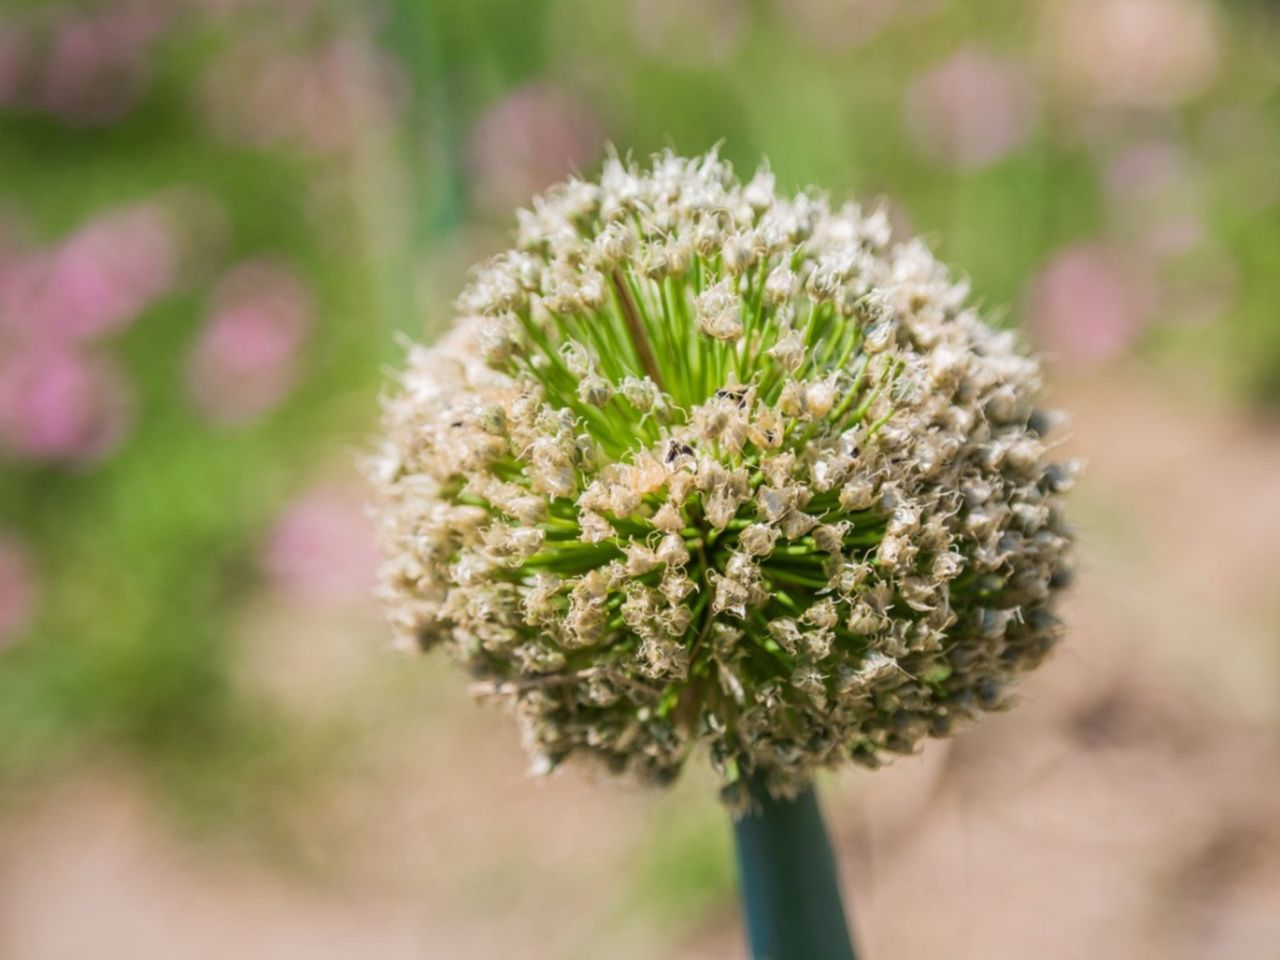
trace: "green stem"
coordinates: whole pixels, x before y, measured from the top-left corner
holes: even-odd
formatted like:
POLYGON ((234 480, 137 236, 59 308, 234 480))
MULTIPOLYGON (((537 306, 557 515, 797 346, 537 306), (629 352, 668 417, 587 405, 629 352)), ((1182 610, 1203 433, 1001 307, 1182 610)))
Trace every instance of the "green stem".
POLYGON ((755 810, 735 819, 734 827, 740 878, 741 900, 752 960, 856 960, 839 890, 835 861, 812 786, 792 802, 772 799, 757 781, 747 782, 755 802, 755 810))
POLYGON ((654 382, 660 390, 666 392, 666 386, 650 343, 640 311, 633 296, 628 280, 616 266, 610 276, 624 321, 642 371, 654 382))
POLYGON ((423 211, 414 227, 414 240, 418 246, 451 232, 464 220, 466 184, 461 155, 459 65, 443 33, 436 5, 415 0, 391 0, 385 34, 386 42, 409 80, 408 112, 411 125, 407 147, 412 156, 407 168, 424 172, 417 176, 416 208, 423 211), (422 149, 418 139, 426 131, 433 162, 423 165, 417 158, 422 149))

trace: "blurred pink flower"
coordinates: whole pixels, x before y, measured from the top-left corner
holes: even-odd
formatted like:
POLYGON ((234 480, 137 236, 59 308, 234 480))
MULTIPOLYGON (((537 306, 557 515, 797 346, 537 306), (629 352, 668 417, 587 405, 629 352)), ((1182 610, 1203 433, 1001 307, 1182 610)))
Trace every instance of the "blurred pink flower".
POLYGON ((26 549, 11 535, 0 531, 0 650, 12 643, 29 623, 34 612, 38 591, 31 562, 26 549))
POLYGON ((143 203, 109 212, 90 222, 56 249, 28 254, 0 267, 0 331, 22 338, 64 342, 88 339, 116 331, 133 321, 146 306, 173 286, 181 250, 172 219, 160 203, 143 203))
POLYGON ((1206 242, 1207 232, 1203 220, 1196 212, 1189 211, 1172 215, 1153 221, 1140 240, 1145 252, 1157 260, 1168 260, 1196 254, 1206 242))
POLYGON ((7 353, 0 361, 0 450, 14 456, 35 460, 86 464, 103 459, 121 443, 131 422, 133 410, 132 395, 123 373, 109 359, 50 344, 34 343, 7 353))
POLYGON ((588 107, 568 93, 539 83, 514 90, 483 113, 470 130, 467 154, 471 171, 471 190, 475 204, 487 214, 505 217, 513 207, 527 205, 533 195, 593 160, 601 143, 598 123, 588 107))
POLYGON ((1149 140, 1130 146, 1111 159, 1105 170, 1105 181, 1113 200, 1124 201, 1136 193, 1149 194, 1162 191, 1185 180, 1187 175, 1187 160, 1184 150, 1176 143, 1166 140, 1149 140))
POLYGON ((1123 259, 1116 250, 1102 245, 1079 245, 1064 249, 1055 254, 1031 284, 1028 311, 1032 333, 1040 347, 1066 363, 1078 366, 1094 365, 1114 358, 1130 347, 1148 320, 1151 299, 1148 285, 1134 270, 1125 268, 1123 259))
POLYGON ((299 355, 312 322, 310 299, 301 282, 287 268, 256 260, 238 265, 222 280, 214 294, 212 309, 188 362, 188 385, 193 399, 211 421, 227 425, 249 421, 275 408, 291 390, 296 382, 299 355))
POLYGON ((230 48, 213 65, 203 80, 203 105, 210 124, 228 140, 263 147, 286 147, 322 155, 350 149, 368 126, 381 120, 393 86, 391 66, 374 46, 358 35, 348 35, 325 46, 294 50, 278 38, 255 36, 230 48))
POLYGON ((864 43, 871 39, 897 17, 918 14, 936 5, 936 0, 775 0, 775 6, 785 22, 802 34, 811 44, 825 50, 838 51, 864 43))
POLYGON ((1219 64, 1221 49, 1220 27, 1216 10, 1207 0, 1052 0, 1047 4, 1040 32, 1057 80, 1068 94, 1096 104, 1145 107, 1176 105, 1200 94, 1214 78, 1219 64))
POLYGON ((20 103, 25 92, 27 71, 29 67, 31 39, 30 33, 20 25, 12 23, 0 23, 0 107, 8 107, 20 103))
POLYGON ((42 58, 43 72, 38 89, 38 106, 73 122, 94 125, 116 120, 134 106, 143 88, 149 50, 162 25, 158 7, 153 10, 139 3, 122 3, 90 13, 65 15, 56 20, 47 50, 42 58))
MULTIPOLYGON (((292 18, 295 22, 303 23, 306 15, 312 13, 321 4, 321 0, 172 0, 189 8, 219 16, 244 12, 259 14, 268 9, 273 17, 292 18)), ((153 0, 163 4, 171 0, 153 0)))
POLYGON ((1038 107, 1030 78, 1018 64, 968 47, 918 77, 909 88, 904 105, 907 130, 917 147, 925 154, 952 167, 967 170, 978 169, 999 160, 1023 145, 1036 123, 1038 107))
POLYGON ((261 563, 266 574, 297 603, 309 605, 339 606, 364 601, 372 595, 379 555, 372 525, 364 506, 364 495, 359 487, 329 483, 306 491, 291 503, 278 518, 265 544, 261 563))
POLYGON ((1185 153, 1175 141, 1151 140, 1128 147, 1112 159, 1105 169, 1111 215, 1127 242, 1142 249, 1157 262, 1202 252, 1209 235, 1205 220, 1206 200, 1185 153))
POLYGON ((128 208, 98 219, 70 239, 56 255, 49 286, 63 300, 59 313, 74 335, 81 337, 100 335, 131 321, 143 307, 168 289, 174 283, 178 255, 177 242, 170 219, 159 205, 144 205, 128 208))
POLYGON ((698 68, 725 64, 739 51, 750 26, 750 10, 744 0, 632 0, 632 16, 633 34, 637 44, 647 55, 663 61, 698 68))
POLYGON ((21 214, 10 205, 11 198, 0 201, 0 272, 8 266, 18 260, 27 245, 27 229, 21 214))

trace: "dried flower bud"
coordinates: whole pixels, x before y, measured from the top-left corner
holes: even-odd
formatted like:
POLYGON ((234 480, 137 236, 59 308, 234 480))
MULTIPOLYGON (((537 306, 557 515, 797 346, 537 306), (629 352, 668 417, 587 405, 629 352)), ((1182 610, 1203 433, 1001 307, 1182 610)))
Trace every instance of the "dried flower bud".
POLYGON ((782 333, 777 342, 766 351, 767 355, 773 358, 789 373, 796 371, 805 361, 805 343, 798 331, 788 329, 782 333))
POLYGON ((741 317, 742 305, 735 294, 729 281, 723 280, 699 296, 696 303, 698 328, 702 333, 721 341, 734 341, 741 337, 743 330, 741 317))
POLYGON ((612 397, 613 389, 609 382, 597 375, 591 374, 579 381, 577 392, 580 399, 584 402, 596 407, 604 407, 612 397))
POLYGON ((764 291, 766 299, 775 306, 783 304, 791 300, 798 293, 799 279, 786 263, 781 263, 770 272, 766 280, 764 291))

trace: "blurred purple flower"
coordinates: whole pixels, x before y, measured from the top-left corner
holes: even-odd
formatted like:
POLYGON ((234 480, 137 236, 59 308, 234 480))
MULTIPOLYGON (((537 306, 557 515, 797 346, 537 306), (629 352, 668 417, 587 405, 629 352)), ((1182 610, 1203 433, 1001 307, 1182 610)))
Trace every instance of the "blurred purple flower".
POLYGON ((17 539, 0 530, 0 650, 11 644, 30 622, 36 605, 38 590, 31 561, 27 551, 17 539))
POLYGON ((22 339, 67 342, 89 339, 117 331, 133 321, 144 308, 174 285, 181 251, 172 219, 160 203, 144 203, 110 212, 95 219, 55 249, 20 256, 12 263, 0 264, 0 333, 22 339))
POLYGON ((283 266, 255 260, 235 267, 220 283, 214 295, 212 310, 189 359, 188 384, 192 397, 209 420, 227 425, 250 421, 278 406, 296 382, 299 354, 312 324, 310 298, 300 281, 283 266))
POLYGON ((1091 103, 1117 106, 1160 107, 1179 104, 1200 94, 1213 79, 1219 66, 1221 41, 1217 11, 1207 0, 1055 0, 1045 5, 1041 34, 1059 84, 1071 95, 1091 103))
POLYGON ((20 347, 0 358, 0 451, 30 460, 86 464, 99 461, 113 451, 125 437, 133 414, 132 393, 122 372, 109 359, 59 345, 37 342, 20 347))
POLYGON ((593 160, 600 144, 599 125, 588 107, 569 93, 537 83, 510 92, 480 116, 470 131, 467 154, 471 171, 471 190, 475 204, 487 214, 506 216, 513 207, 527 205, 533 195, 593 160))
POLYGON ((279 516, 264 546, 261 563, 268 577, 297 603, 307 605, 341 606, 364 601, 372 595, 379 555, 372 525, 365 509, 363 492, 358 486, 333 483, 315 487, 298 496, 279 516))
POLYGON ((1148 320, 1150 297, 1147 285, 1114 249, 1101 245, 1078 245, 1061 250, 1052 257, 1031 285, 1028 309, 1032 332, 1040 347, 1071 366, 1089 366, 1113 359, 1130 347, 1148 320))
POLYGON ((1023 145, 1036 123, 1038 107, 1029 76, 1019 64, 967 47, 919 76, 910 86, 904 104, 906 127, 914 143, 923 153, 947 165, 964 170, 977 169, 994 163, 1023 145))

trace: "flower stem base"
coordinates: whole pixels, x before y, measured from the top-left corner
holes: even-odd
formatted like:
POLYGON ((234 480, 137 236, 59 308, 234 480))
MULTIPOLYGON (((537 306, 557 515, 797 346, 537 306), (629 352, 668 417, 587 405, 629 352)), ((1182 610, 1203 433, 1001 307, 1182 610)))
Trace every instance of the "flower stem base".
POLYGON ((763 788, 753 784, 754 810, 735 819, 734 827, 743 911, 752 960, 856 960, 840 894, 834 857, 812 786, 793 801, 772 799, 763 788))

